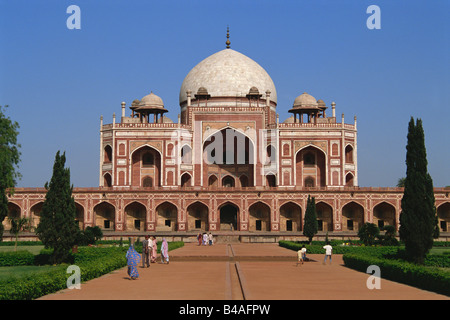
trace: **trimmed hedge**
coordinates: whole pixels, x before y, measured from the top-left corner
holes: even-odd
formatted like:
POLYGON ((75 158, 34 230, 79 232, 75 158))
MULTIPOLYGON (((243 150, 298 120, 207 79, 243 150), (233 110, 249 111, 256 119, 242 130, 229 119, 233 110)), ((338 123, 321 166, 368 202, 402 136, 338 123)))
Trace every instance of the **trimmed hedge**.
POLYGON ((373 265, 380 267, 380 271, 383 278, 409 285, 422 289, 431 291, 450 296, 450 271, 434 267, 422 266, 401 260, 393 260, 370 256, 362 254, 348 253, 343 256, 344 263, 348 267, 363 272, 367 271, 368 266, 373 265))
MULTIPOLYGON (((67 280, 70 275, 66 271, 69 265, 65 264, 53 270, 46 272, 41 272, 38 274, 33 274, 18 278, 13 277, 5 281, 0 282, 0 300, 30 300, 67 288, 67 280)), ((126 266, 126 260, 125 255, 127 248, 109 248, 108 253, 104 252, 99 255, 97 259, 91 258, 80 258, 80 260, 75 259, 75 263, 80 269, 82 282, 90 280, 117 269, 126 266)), ((83 257, 82 253, 79 257, 83 257)))
MULTIPOLYGON (((37 246, 42 245, 44 244, 40 241, 18 241, 17 244, 19 246, 37 246)), ((0 240, 0 246, 15 246, 15 241, 4 241, 0 240)))
MULTIPOLYGON (((427 290, 450 296, 450 270, 442 268, 448 268, 450 263, 450 256, 446 254, 440 255, 428 255, 424 266, 416 265, 410 262, 401 259, 404 255, 404 249, 397 247, 373 247, 341 246, 333 246, 333 254, 343 254, 343 259, 346 266, 353 269, 363 272, 367 271, 368 266, 372 265, 376 265, 380 267, 382 278, 402 283, 427 290)), ((297 251, 304 245, 307 250, 307 254, 324 254, 323 244, 314 244, 310 245, 288 241, 280 241, 279 245, 286 248, 297 251)))
MULTIPOLYGON (((331 243, 333 250, 333 254, 359 253, 364 253, 376 256, 382 257, 383 255, 396 254, 399 247, 393 246, 394 247, 387 246, 383 247, 357 246, 352 246, 334 245, 331 243)), ((279 243, 280 246, 296 251, 298 251, 304 245, 307 250, 307 254, 324 254, 326 249, 323 249, 324 244, 314 244, 314 242, 310 245, 302 243, 281 240, 279 243)))
POLYGON ((0 255, 0 266, 17 266, 32 265, 34 264, 35 256, 31 253, 28 251, 18 251, 16 252, 13 251, 9 252, 1 252, 0 255))
MULTIPOLYGON (((67 288, 67 280, 70 275, 66 271, 69 264, 64 264, 52 270, 45 272, 41 272, 38 274, 32 274, 18 278, 12 277, 7 280, 0 282, 0 300, 31 300, 67 288)), ((106 248, 84 247, 80 247, 77 253, 71 256, 74 264, 80 267, 81 281, 84 282, 96 278, 127 265, 125 254, 128 249, 127 247, 112 247, 106 248)), ((44 249, 41 254, 35 257, 31 253, 34 262, 40 259, 43 263, 50 255, 52 250, 44 249)), ((183 242, 169 243, 169 251, 183 246, 183 242)))

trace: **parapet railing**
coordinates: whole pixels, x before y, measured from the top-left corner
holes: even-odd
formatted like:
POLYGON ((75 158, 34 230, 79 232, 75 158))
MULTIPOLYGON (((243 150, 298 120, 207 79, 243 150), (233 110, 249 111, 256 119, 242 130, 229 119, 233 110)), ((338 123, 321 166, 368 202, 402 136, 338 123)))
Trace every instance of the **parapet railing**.
MULTIPOLYGON (((256 187, 222 187, 210 186, 206 187, 196 186, 167 186, 163 187, 159 186, 151 187, 144 187, 126 186, 124 187, 74 187, 73 192, 78 193, 92 192, 94 193, 117 192, 202 192, 271 192, 352 192, 403 192, 404 188, 398 187, 338 187, 334 186, 322 187, 279 186, 275 187, 260 186, 256 187)), ((14 193, 46 193, 46 188, 28 188, 14 188, 14 193)), ((434 188, 434 192, 450 192, 450 188, 446 187, 442 187, 438 188, 434 188)))

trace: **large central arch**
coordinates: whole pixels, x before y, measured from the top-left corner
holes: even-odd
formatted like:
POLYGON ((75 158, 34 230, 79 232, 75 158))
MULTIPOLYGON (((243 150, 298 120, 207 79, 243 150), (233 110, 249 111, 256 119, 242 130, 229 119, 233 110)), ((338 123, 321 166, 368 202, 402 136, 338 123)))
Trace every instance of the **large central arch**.
POLYGON ((215 174, 221 182, 224 176, 231 175, 237 182, 244 171, 247 175, 248 181, 246 187, 255 186, 255 173, 254 173, 256 162, 255 148, 251 139, 243 133, 230 127, 227 127, 212 133, 203 141, 203 157, 202 161, 203 171, 203 185, 208 185, 210 175, 215 174))

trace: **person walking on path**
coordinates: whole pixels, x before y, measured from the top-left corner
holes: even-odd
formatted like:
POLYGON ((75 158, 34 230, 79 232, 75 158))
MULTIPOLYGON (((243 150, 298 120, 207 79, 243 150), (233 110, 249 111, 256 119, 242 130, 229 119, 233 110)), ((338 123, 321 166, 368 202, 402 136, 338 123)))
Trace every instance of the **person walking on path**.
POLYGON ((304 245, 301 246, 303 247, 299 250, 298 250, 297 254, 298 258, 297 261, 297 265, 296 265, 297 267, 299 263, 303 264, 306 257, 306 249, 304 245))
POLYGON ((134 242, 129 244, 131 245, 130 246, 126 254, 126 255, 128 270, 127 272, 131 279, 134 280, 140 277, 138 271, 137 266, 139 263, 141 258, 139 253, 134 249, 134 242))
POLYGON ((210 246, 213 245, 213 236, 210 231, 209 236, 209 244, 210 246))
POLYGON ((150 265, 150 252, 149 243, 152 241, 150 240, 148 234, 143 241, 142 246, 142 267, 145 267, 145 264, 148 268, 150 265))
POLYGON ((322 248, 326 250, 324 259, 323 264, 326 264, 326 260, 328 256, 329 258, 329 262, 331 266, 332 256, 332 247, 329 243, 328 241, 327 244, 322 248))
POLYGON ((157 242, 155 236, 152 236, 151 240, 150 238, 151 248, 151 263, 155 263, 157 258, 157 242))
POLYGON ((199 247, 202 243, 202 236, 200 232, 197 236, 198 243, 199 247))
POLYGON ((166 260, 168 265, 169 263, 168 245, 168 244, 165 238, 163 238, 161 248, 161 261, 164 265, 165 262, 163 261, 166 260))

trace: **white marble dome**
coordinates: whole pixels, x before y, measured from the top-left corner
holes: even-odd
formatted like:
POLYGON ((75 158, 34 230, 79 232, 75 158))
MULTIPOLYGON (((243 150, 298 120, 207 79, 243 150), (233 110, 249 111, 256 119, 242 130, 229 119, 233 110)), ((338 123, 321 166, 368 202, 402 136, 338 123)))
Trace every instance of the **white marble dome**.
POLYGON ((257 63, 248 57, 232 49, 225 49, 208 57, 195 66, 188 74, 183 81, 180 91, 179 99, 180 105, 187 100, 187 91, 190 90, 193 98, 200 87, 206 88, 211 98, 218 97, 234 97, 238 96, 245 97, 252 87, 256 87, 264 100, 266 96, 266 91, 270 91, 270 100, 277 104, 277 95, 274 83, 266 71, 257 63))

